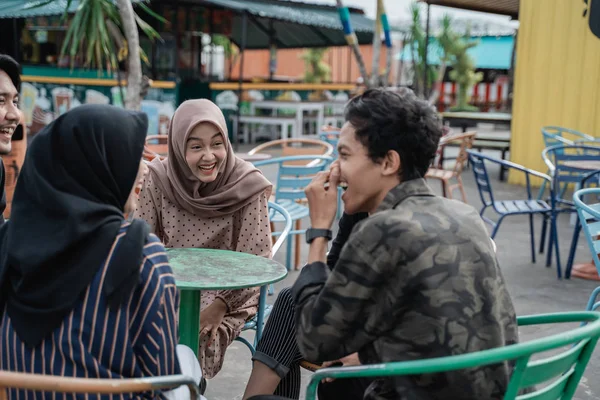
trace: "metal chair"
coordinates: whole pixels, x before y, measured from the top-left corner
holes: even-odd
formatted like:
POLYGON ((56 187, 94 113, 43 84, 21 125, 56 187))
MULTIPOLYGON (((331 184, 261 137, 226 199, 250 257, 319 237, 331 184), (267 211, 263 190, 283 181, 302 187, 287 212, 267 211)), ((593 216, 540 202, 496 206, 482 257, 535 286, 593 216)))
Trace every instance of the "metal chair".
MULTIPOLYGON (((304 189, 318 172, 324 171, 333 161, 333 157, 318 155, 305 155, 303 156, 295 156, 274 158, 253 163, 257 167, 261 167, 269 165, 274 165, 278 166, 278 175, 276 185, 274 192, 274 202, 280 205, 289 213, 294 224, 294 229, 288 234, 296 235, 295 246, 294 268, 299 265, 300 255, 300 235, 305 233, 305 230, 301 229, 301 220, 309 215, 309 207, 299 202, 305 200, 304 189)), ((289 271, 292 265, 292 241, 288 239, 286 254, 286 266, 289 271)), ((276 215, 271 222, 282 222, 283 220, 276 215)))
MULTIPOLYGON (((578 217, 588 243, 588 246, 592 254, 593 261, 600 275, 600 261, 598 253, 600 253, 600 203, 587 204, 582 201, 584 196, 595 196, 596 200, 600 194, 600 188, 589 188, 576 191, 573 196, 573 200, 577 209, 578 217)), ((597 287, 592 293, 588 301, 586 310, 590 311, 594 311, 600 306, 600 302, 596 302, 596 298, 600 292, 600 287, 597 287)))
POLYGON ((148 135, 145 140, 145 148, 149 151, 164 157, 168 152, 167 142, 168 144, 168 135, 148 135))
MULTIPOLYGON (((260 290, 259 304, 259 308, 256 316, 247 321, 241 331, 252 330, 256 332, 253 345, 244 338, 239 336, 236 339, 244 344, 248 347, 252 354, 254 354, 256 346, 262 335, 265 320, 270 314, 272 309, 272 305, 266 305, 266 287, 262 286, 260 290)), ((269 211, 269 217, 272 222, 276 215, 280 215, 278 219, 284 221, 284 227, 282 231, 278 232, 272 232, 273 236, 277 238, 272 247, 272 254, 273 258, 287 238, 292 228, 292 220, 290 215, 281 205, 271 202, 268 203, 269 211)), ((272 285, 268 287, 271 289, 272 285)))
MULTIPOLYGON (((565 280, 570 278, 576 251, 579 237, 582 229, 582 225, 579 217, 576 222, 574 230, 568 259, 565 271, 565 280)), ((600 176, 600 171, 593 171, 593 172, 586 174, 581 181, 579 185, 582 189, 587 188, 592 184, 598 186, 599 182, 598 180, 600 176)), ((597 204, 598 210, 600 212, 600 204, 597 204)), ((587 205, 595 208, 597 205, 587 205)), ((575 200, 574 202, 577 209, 577 206, 575 200)))
POLYGON ((528 399, 545 400, 567 400, 572 399, 600 336, 600 313, 590 312, 570 312, 562 313, 537 315, 518 317, 518 326, 532 326, 549 324, 581 322, 586 324, 561 333, 526 342, 498 348, 454 356, 421 360, 350 367, 320 369, 312 375, 306 394, 306 400, 315 399, 319 383, 326 378, 342 379, 347 378, 368 378, 432 374, 496 364, 514 360, 515 366, 503 400, 524 400, 528 399), (518 395, 523 388, 531 390, 525 395, 518 395), (552 354, 532 358, 543 353, 552 350, 552 354), (534 386, 550 381, 549 385, 543 385, 536 389, 534 386))
POLYGON ((551 211, 551 207, 545 202, 541 200, 536 200, 532 198, 530 176, 534 176, 545 180, 549 182, 551 178, 546 175, 506 160, 502 160, 487 156, 472 150, 467 150, 472 167, 481 200, 483 206, 480 211, 481 218, 493 227, 491 238, 494 239, 502 221, 505 217, 515 215, 529 215, 531 247, 532 262, 536 263, 535 252, 535 243, 533 217, 535 215, 542 215, 544 219, 542 227, 541 242, 544 243, 547 221, 551 211), (495 199, 485 164, 485 161, 491 162, 507 168, 523 172, 526 178, 527 199, 521 200, 501 200, 499 201, 495 199), (495 222, 484 216, 485 211, 491 207, 499 216, 499 220, 495 222))
POLYGON ((477 132, 469 132, 464 133, 444 136, 440 141, 439 146, 444 146, 450 143, 459 143, 459 150, 454 167, 452 169, 436 168, 432 167, 428 169, 425 178, 428 178, 440 180, 442 184, 442 189, 444 197, 452 199, 452 191, 459 189, 464 203, 468 203, 461 176, 463 170, 468 160, 468 155, 467 150, 471 149, 477 132), (449 184, 453 178, 457 184, 449 184))
MULTIPOLYGON (((282 139, 278 140, 273 140, 255 147, 248 152, 249 155, 253 155, 257 153, 266 153, 273 152, 273 155, 279 157, 304 156, 311 155, 326 156, 330 156, 334 153, 334 149, 332 145, 324 141, 313 139, 282 139)), ((314 159, 299 159, 297 160, 290 160, 286 162, 286 165, 305 165, 314 161, 314 159)), ((254 163, 255 167, 258 164, 254 163)))
POLYGON ((341 129, 336 127, 328 126, 323 126, 319 134, 319 139, 332 145, 333 149, 333 153, 332 156, 338 157, 337 146, 339 139, 341 129))
MULTIPOLYGON (((579 141, 596 141, 594 137, 578 131, 566 128, 555 126, 545 126, 541 128, 545 148, 560 145, 573 145, 579 141)), ((537 198, 541 199, 546 188, 546 182, 544 181, 541 186, 537 198)), ((563 195, 567 185, 564 185, 562 189, 561 188, 563 195)), ((549 170, 546 174, 550 174, 549 170)))
POLYGON ((13 389, 48 392, 83 394, 113 394, 148 393, 158 390, 171 390, 186 384, 190 391, 190 399, 200 399, 200 389, 193 378, 182 375, 162 376, 142 378, 120 379, 104 379, 78 378, 6 371, 0 371, 0 399, 8 398, 6 390, 13 389))
MULTIPOLYGON (((589 171, 569 165, 573 162, 590 161, 597 161, 600 156, 600 147, 588 146, 566 145, 558 145, 547 148, 542 151, 542 157, 550 172, 551 176, 550 196, 551 216, 551 226, 546 265, 551 265, 553 245, 556 258, 557 270, 558 277, 561 278, 561 265, 558 239, 557 218, 559 214, 566 213, 575 213, 576 209, 572 200, 564 198, 564 191, 563 186, 570 184, 575 184, 578 190, 582 180, 589 171)), ((543 242, 540 248, 543 251, 543 242)))

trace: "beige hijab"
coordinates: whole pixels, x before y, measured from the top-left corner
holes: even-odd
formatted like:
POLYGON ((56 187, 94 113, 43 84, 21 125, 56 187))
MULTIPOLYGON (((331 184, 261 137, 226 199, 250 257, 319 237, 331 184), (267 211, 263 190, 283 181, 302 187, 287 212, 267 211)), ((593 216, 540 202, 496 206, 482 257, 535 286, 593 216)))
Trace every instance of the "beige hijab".
POLYGON ((251 164, 234 155, 232 146, 229 140, 225 118, 220 109, 212 102, 206 99, 187 100, 179 106, 172 119, 168 135, 168 157, 162 161, 157 157, 149 164, 149 169, 158 187, 169 200, 180 208, 184 209, 196 215, 209 218, 223 216, 231 214, 257 199, 264 191, 268 189, 267 198, 270 194, 273 185, 251 164), (214 124, 219 130, 223 137, 227 150, 227 156, 225 162, 221 164, 216 180, 210 183, 203 183, 194 176, 186 161, 185 154, 187 140, 193 129, 202 122, 208 122, 214 124))

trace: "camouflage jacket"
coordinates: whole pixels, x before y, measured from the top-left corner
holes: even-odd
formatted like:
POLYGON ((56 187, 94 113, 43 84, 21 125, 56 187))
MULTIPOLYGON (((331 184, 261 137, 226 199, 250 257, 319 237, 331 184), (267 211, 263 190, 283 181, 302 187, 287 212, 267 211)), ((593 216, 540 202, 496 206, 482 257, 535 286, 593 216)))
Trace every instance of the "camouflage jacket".
MULTIPOLYGON (((400 184, 389 192, 375 213, 355 226, 332 272, 321 262, 305 266, 292 289, 296 305, 297 342, 304 357, 315 362, 334 360, 357 351, 362 364, 423 359, 455 355, 517 343, 518 337, 515 312, 494 252, 486 227, 475 209, 463 203, 435 196, 423 179, 417 179, 400 184)), ((501 399, 508 383, 511 367, 505 364, 439 374, 377 379, 365 393, 365 399, 501 399)))

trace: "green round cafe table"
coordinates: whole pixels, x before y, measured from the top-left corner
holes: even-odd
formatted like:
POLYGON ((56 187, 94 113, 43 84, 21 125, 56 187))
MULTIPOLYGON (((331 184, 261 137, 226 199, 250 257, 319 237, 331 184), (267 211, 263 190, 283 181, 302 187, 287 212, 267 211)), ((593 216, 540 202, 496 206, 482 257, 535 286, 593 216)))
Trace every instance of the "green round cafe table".
MULTIPOLYGON (((190 347, 198 355, 200 324, 201 290, 231 290, 252 287, 261 287, 259 309, 264 309, 267 285, 284 279, 287 274, 286 267, 275 261, 262 257, 240 252, 197 248, 168 248, 167 252, 168 258, 181 294, 179 318, 180 343, 190 347)), ((257 328, 257 336, 261 336, 258 328, 262 329, 262 325, 257 328)))

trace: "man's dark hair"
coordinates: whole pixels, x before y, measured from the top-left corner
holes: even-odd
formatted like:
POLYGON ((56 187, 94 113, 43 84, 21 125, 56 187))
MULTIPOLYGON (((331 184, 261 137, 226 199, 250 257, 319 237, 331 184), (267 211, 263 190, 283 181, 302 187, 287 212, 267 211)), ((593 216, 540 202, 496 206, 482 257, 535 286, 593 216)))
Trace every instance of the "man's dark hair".
POLYGON ((11 57, 5 54, 0 54, 0 70, 4 71, 7 74, 18 91, 20 91, 21 82, 20 73, 20 65, 11 57))
POLYGON ((367 148, 369 157, 375 162, 380 162, 390 150, 394 150, 399 154, 401 161, 401 167, 400 174, 403 181, 415 179, 424 177, 435 155, 442 132, 442 124, 435 110, 425 101, 419 99, 412 93, 399 94, 381 89, 370 89, 361 95, 354 98, 347 105, 345 111, 345 118, 355 129, 356 138, 367 148))

